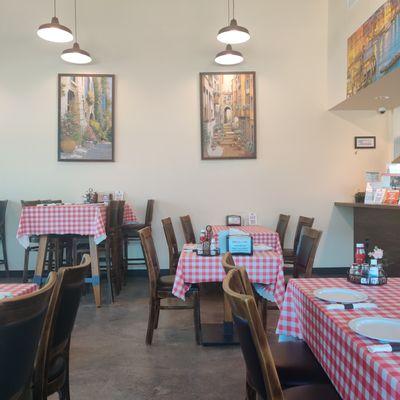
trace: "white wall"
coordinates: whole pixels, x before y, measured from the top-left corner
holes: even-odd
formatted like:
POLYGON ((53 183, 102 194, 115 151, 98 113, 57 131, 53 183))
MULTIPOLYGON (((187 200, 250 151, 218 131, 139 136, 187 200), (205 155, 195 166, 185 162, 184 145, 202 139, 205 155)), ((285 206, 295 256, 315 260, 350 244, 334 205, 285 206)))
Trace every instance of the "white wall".
MULTIPOLYGON (((180 238, 179 214, 191 213, 197 231, 207 223, 222 223, 227 213, 255 211, 262 225, 274 227, 279 211, 293 215, 286 245, 291 245, 297 219, 300 214, 316 217, 316 225, 325 232, 316 260, 318 266, 346 266, 351 261, 352 247, 351 215, 333 207, 334 201, 351 199, 354 192, 363 187, 363 175, 365 170, 382 170, 387 159, 387 120, 372 113, 334 114, 328 111, 328 0, 238 0, 236 4, 238 21, 250 29, 253 39, 241 47, 247 62, 231 70, 256 70, 258 160, 222 161, 200 161, 199 72, 226 70, 213 64, 213 56, 223 47, 215 40, 216 32, 226 21, 224 0, 113 0, 79 0, 80 45, 92 53, 97 62, 88 66, 70 66, 61 61, 59 55, 65 46, 46 43, 37 38, 35 32, 38 25, 47 21, 51 14, 49 1, 16 0, 0 3, 0 47, 3 55, 0 64, 0 167, 1 197, 11 200, 7 216, 7 233, 12 268, 21 269, 23 249, 15 240, 21 199, 54 198, 76 201, 90 186, 100 191, 123 189, 143 217, 146 198, 156 198, 154 229, 161 260, 166 266, 166 248, 160 222, 161 217, 172 216, 180 238), (112 73, 116 75, 116 163, 57 163, 57 72, 112 73), (377 150, 354 153, 353 136, 370 132, 378 137, 377 150)), ((60 21, 72 27, 71 1, 58 0, 60 21)), ((331 20, 329 32, 329 52, 335 42, 331 20)), ((343 73, 343 67, 338 64, 338 74, 343 73)), ((336 45, 342 47, 340 36, 336 45)))

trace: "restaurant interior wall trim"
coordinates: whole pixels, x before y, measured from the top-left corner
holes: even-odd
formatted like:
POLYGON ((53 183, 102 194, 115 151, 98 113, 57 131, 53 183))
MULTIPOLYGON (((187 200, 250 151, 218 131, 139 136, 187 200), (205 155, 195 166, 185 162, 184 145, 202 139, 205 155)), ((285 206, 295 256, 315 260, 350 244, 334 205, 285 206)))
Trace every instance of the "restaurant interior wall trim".
MULTIPOLYGON (((286 245, 291 246, 298 215, 315 216, 315 226, 324 231, 315 265, 325 267, 348 266, 352 259, 352 219, 350 214, 339 212, 333 205, 334 201, 351 200, 354 193, 363 188, 364 171, 382 170, 388 160, 389 147, 387 115, 382 117, 373 112, 328 112, 328 105, 342 86, 345 95, 345 60, 335 54, 346 44, 339 32, 343 25, 333 6, 343 1, 313 0, 291 1, 261 0, 236 1, 242 24, 251 30, 252 40, 239 47, 245 54, 245 62, 232 70, 256 71, 257 97, 257 159, 249 160, 202 161, 200 150, 199 72, 230 70, 214 65, 213 58, 221 47, 214 37, 226 15, 226 2, 222 0, 189 1, 185 0, 118 0, 87 0, 80 3, 80 44, 91 51, 95 63, 85 66, 69 66, 59 58, 63 45, 45 43, 36 36, 37 25, 48 17, 48 2, 42 1, 14 0, 0 5, 0 41, 3 57, 0 66, 1 197, 10 199, 7 215, 7 235, 11 268, 22 269, 23 249, 15 240, 21 199, 60 198, 69 202, 79 200, 89 186, 99 191, 122 189, 143 219, 146 199, 156 199, 153 228, 162 265, 167 266, 167 251, 160 221, 163 217, 172 216, 180 242, 182 238, 178 215, 191 214, 197 232, 207 224, 223 223, 227 214, 256 212, 260 224, 275 227, 279 212, 292 214, 286 245), (57 162, 57 73, 92 73, 115 74, 115 163, 73 163, 57 162), (372 135, 377 137, 377 149, 354 152, 353 143, 356 135, 372 135), (339 71, 337 81, 332 81, 332 70, 339 71), (334 15, 328 22, 328 8, 334 15)), ((350 17, 348 33, 364 21, 373 11, 376 2, 365 0, 342 12, 362 14, 356 24, 350 17)), ((59 0, 58 13, 66 25, 72 26, 73 11, 69 1, 59 0)))

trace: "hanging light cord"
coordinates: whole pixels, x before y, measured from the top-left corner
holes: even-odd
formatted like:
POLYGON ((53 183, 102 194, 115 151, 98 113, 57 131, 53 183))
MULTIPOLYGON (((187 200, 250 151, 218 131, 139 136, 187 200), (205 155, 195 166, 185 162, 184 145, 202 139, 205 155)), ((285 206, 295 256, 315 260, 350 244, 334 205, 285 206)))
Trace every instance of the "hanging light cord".
POLYGON ((228 19, 227 23, 229 26, 230 18, 230 0, 228 0, 228 19))
POLYGON ((235 17, 235 0, 232 0, 233 6, 232 18, 234 19, 235 17))
POLYGON ((78 40, 77 23, 77 9, 76 0, 74 0, 75 9, 74 11, 74 15, 75 31, 75 41, 77 44, 78 40))
POLYGON ((54 17, 56 17, 56 0, 54 0, 53 5, 54 13, 54 17))

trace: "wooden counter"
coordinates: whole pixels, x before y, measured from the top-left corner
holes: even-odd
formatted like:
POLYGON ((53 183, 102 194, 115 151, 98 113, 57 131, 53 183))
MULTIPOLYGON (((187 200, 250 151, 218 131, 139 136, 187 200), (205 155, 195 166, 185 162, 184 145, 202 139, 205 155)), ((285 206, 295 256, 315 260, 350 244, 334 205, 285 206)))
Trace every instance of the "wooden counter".
POLYGON ((388 271, 392 275, 400 276, 400 206, 394 205, 374 205, 359 203, 335 202, 335 206, 340 207, 352 208, 354 221, 354 243, 362 243, 368 240, 370 244, 370 252, 376 245, 384 250, 384 257, 388 264, 388 271))

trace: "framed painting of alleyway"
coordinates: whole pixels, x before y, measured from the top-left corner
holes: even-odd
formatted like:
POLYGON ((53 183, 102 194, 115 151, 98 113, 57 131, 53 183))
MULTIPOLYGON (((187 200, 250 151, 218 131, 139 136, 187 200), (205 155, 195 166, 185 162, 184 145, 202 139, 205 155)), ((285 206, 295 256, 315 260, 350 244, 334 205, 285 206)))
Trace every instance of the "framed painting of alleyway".
POLYGON ((217 73, 200 73, 200 96, 201 118, 201 160, 246 159, 256 159, 256 105, 255 72, 219 72, 217 73))
POLYGON ((92 74, 58 74, 58 161, 114 161, 114 75, 92 74))

